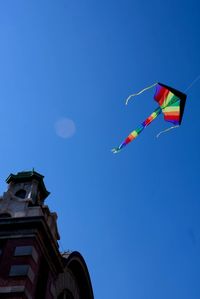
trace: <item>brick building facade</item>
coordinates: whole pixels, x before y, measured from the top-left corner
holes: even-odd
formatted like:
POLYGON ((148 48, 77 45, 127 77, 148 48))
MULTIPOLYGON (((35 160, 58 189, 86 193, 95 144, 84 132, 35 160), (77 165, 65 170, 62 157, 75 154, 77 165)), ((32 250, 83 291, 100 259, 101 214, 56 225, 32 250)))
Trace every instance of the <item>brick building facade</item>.
POLYGON ((77 252, 69 252, 61 254, 58 245, 59 235, 57 227, 57 217, 56 213, 52 213, 44 202, 49 193, 46 189, 43 180, 43 176, 33 170, 29 172, 20 172, 15 175, 11 174, 7 179, 8 189, 0 199, 0 298, 29 299, 52 299, 56 298, 61 299, 94 299, 92 287, 86 264, 82 256, 77 252))

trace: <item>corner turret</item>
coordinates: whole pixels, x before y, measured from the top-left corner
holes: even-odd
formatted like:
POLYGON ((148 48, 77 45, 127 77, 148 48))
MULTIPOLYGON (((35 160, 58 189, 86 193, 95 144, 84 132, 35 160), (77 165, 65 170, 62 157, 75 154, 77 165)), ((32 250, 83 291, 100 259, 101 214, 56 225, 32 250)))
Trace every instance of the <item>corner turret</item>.
POLYGON ((38 173, 33 169, 32 171, 28 171, 18 172, 16 175, 11 173, 7 179, 6 178, 6 182, 9 184, 8 188, 8 192, 9 192, 14 196, 22 199, 26 199, 30 201, 34 205, 42 205, 50 193, 46 188, 43 180, 44 176, 38 173))

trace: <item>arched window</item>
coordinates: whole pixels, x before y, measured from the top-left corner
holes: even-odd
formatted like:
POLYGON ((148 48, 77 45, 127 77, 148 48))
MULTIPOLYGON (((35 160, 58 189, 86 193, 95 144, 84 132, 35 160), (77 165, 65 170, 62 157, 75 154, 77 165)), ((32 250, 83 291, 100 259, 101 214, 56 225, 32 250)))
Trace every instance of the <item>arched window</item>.
POLYGON ((23 189, 18 190, 15 194, 15 196, 16 196, 23 199, 26 197, 26 191, 23 189))

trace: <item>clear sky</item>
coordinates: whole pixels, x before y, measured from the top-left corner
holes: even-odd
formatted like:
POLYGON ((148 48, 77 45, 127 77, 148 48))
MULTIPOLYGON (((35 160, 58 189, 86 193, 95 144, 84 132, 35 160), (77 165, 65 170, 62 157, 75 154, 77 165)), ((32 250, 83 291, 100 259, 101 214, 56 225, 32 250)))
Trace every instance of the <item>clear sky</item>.
POLYGON ((88 266, 96 299, 200 299, 200 214, 199 179, 200 165, 199 161, 200 145, 199 129, 200 93, 200 79, 189 90, 182 127, 156 139, 156 134, 169 126, 160 115, 136 140, 117 155, 110 153, 111 148, 120 144, 127 135, 157 107, 153 99, 153 90, 147 92, 125 106, 124 101, 128 95, 158 81, 184 91, 200 73, 200 4, 198 0, 183 1, 107 0, 8 0, 0 2, 0 97, 1 103, 0 132, 1 136, 0 189, 1 193, 6 190, 5 178, 11 173, 34 168, 45 176, 45 183, 51 194, 47 201, 52 211, 56 211, 59 217, 58 222, 61 237, 60 250, 79 250, 84 257, 88 266))

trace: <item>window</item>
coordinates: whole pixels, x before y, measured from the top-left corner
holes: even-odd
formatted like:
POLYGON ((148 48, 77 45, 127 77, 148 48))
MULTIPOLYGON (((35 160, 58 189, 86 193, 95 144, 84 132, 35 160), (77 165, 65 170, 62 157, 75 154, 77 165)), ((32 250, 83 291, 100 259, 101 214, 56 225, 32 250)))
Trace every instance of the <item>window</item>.
POLYGON ((12 216, 8 213, 2 213, 1 215, 0 213, 0 218, 8 218, 12 216))
POLYGON ((9 276, 24 276, 28 274, 29 266, 30 265, 13 265, 12 267, 11 265, 9 276))
POLYGON ((10 276, 11 277, 16 276, 14 277, 21 276, 27 276, 31 281, 33 283, 35 275, 31 267, 32 266, 26 265, 12 265, 10 269, 9 277, 10 276))
POLYGON ((74 299, 73 295, 72 294, 69 290, 66 289, 63 291, 62 292, 58 297, 57 299, 74 299))
POLYGON ((23 189, 18 190, 15 194, 15 196, 16 196, 23 199, 26 197, 26 191, 23 189))
POLYGON ((34 246, 17 246, 15 249, 14 256, 28 256, 28 255, 32 256, 32 257, 37 264, 38 258, 38 254, 34 246))

